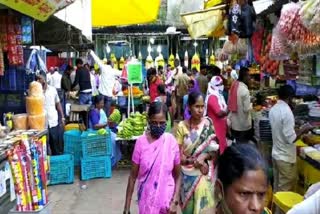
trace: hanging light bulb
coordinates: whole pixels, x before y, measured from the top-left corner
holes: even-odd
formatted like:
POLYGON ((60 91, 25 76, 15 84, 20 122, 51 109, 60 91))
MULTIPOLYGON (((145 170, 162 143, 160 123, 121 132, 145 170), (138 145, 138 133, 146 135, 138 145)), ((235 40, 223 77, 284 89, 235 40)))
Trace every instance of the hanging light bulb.
POLYGON ((196 47, 198 46, 198 43, 196 42, 194 42, 193 46, 196 47))
POLYGON ((109 54, 111 51, 111 49, 109 45, 107 45, 106 48, 107 53, 109 54))
POLYGON ((162 46, 158 45, 157 50, 158 53, 161 53, 161 47, 162 46))
POLYGON ((149 53, 150 54, 152 50, 150 43, 147 49, 147 50, 149 53))
POLYGON ((139 51, 138 56, 139 59, 142 59, 142 55, 141 51, 139 51))
POLYGON ((150 38, 150 43, 153 44, 155 43, 155 39, 154 38, 150 38))

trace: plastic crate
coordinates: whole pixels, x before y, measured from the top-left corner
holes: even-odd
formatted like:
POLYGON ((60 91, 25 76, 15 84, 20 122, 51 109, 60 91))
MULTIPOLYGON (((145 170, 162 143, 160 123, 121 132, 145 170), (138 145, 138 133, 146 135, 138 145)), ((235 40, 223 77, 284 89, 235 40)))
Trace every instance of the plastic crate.
POLYGON ((50 156, 50 185, 60 184, 67 183, 73 183, 74 181, 74 160, 73 155, 69 154, 63 154, 65 155, 54 156, 50 156))
POLYGON ((82 152, 82 156, 83 158, 92 157, 103 156, 107 156, 112 154, 112 149, 111 136, 110 129, 106 129, 107 133, 106 135, 98 135, 96 131, 88 131, 84 132, 81 136, 82 152))
POLYGON ((64 134, 64 153, 71 154, 74 156, 74 165, 76 166, 80 166, 80 159, 82 154, 81 137, 81 131, 79 130, 69 130, 71 131, 66 131, 64 134))
POLYGON ((87 180, 95 178, 110 178, 112 177, 111 164, 111 157, 109 156, 104 156, 100 157, 96 157, 82 158, 81 161, 81 180, 87 180))

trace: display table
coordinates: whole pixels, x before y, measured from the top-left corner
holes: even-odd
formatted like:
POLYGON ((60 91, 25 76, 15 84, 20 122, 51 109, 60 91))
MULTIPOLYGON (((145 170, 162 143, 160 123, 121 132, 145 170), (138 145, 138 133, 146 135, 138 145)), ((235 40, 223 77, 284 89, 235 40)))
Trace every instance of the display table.
MULTIPOLYGON (((29 130, 30 131, 22 132, 23 131, 8 133, 12 137, 7 137, 7 139, 2 139, 0 142, 0 148, 1 146, 0 154, 0 176, 1 176, 1 174, 5 174, 4 181, 5 182, 0 182, 0 205, 0 213, 8 213, 10 209, 14 207, 16 203, 15 198, 15 194, 14 189, 13 182, 10 176, 11 172, 9 164, 7 160, 6 152, 10 149, 12 148, 13 144, 21 140, 21 137, 18 136, 22 134, 26 134, 30 137, 38 138, 42 140, 46 140, 47 131, 40 131, 42 132, 29 130), (5 185, 5 187, 3 186, 1 185, 5 185)), ((1 177, 0 181, 2 180, 1 177)))
POLYGON ((319 182, 320 182, 320 167, 319 165, 314 163, 312 159, 311 161, 310 158, 303 158, 299 156, 297 158, 298 179, 297 187, 297 191, 299 194, 304 195, 304 194, 311 185, 316 183, 319 182))

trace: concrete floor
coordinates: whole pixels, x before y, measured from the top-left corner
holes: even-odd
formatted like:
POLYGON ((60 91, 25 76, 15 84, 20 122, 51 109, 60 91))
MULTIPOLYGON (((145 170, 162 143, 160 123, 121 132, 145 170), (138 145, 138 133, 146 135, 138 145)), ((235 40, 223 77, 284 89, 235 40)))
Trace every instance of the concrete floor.
MULTIPOLYGON (((123 211, 124 203, 125 199, 127 182, 130 171, 130 169, 119 169, 113 171, 113 176, 109 179, 95 179, 84 182, 80 181, 78 176, 75 177, 75 183, 68 185, 63 185, 49 186, 49 197, 51 210, 51 214, 121 214, 123 211), (88 187, 85 189, 80 188, 84 183, 88 187)), ((136 193, 134 193, 131 208, 131 213, 135 214, 138 213, 136 198, 136 193)))

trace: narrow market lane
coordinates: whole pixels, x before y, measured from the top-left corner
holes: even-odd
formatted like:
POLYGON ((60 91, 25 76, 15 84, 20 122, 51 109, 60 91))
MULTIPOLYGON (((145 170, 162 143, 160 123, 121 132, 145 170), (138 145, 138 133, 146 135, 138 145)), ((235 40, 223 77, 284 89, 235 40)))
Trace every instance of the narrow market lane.
MULTIPOLYGON (((117 214, 122 213, 124 204, 127 181, 130 171, 129 169, 121 169, 113 171, 112 179, 96 179, 85 182, 80 182, 79 177, 75 176, 75 182, 70 185, 65 185, 49 186, 49 194, 52 210, 52 214, 106 214, 104 213, 113 214, 117 214), (86 189, 80 187, 84 184, 86 184, 86 189)), ((133 202, 131 206, 131 213, 138 213, 136 202, 136 193, 133 197, 133 202)))

